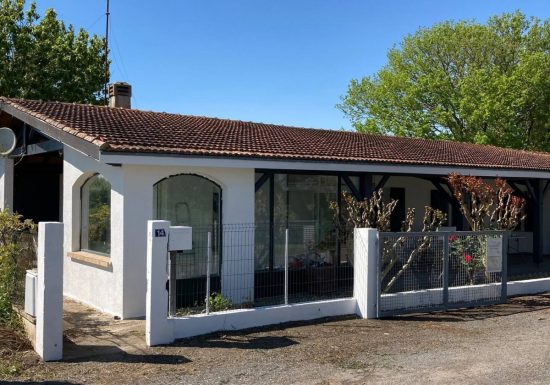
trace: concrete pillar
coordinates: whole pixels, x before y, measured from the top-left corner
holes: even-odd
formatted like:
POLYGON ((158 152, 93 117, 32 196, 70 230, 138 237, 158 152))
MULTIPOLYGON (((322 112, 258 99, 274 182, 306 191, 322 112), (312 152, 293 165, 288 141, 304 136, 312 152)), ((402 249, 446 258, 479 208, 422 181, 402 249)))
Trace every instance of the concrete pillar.
POLYGON ((63 242, 64 228, 62 223, 54 222, 40 222, 38 236, 38 286, 36 302, 36 340, 35 349, 44 361, 62 360, 63 350, 63 242))
POLYGON ((378 252, 378 230, 369 228, 359 228, 354 230, 354 297, 357 303, 356 314, 362 318, 377 318, 377 304, 379 292, 378 277, 378 263, 379 259, 378 252))
POLYGON ((168 243, 170 228, 170 221, 153 221, 149 220, 147 224, 147 282, 146 305, 146 342, 148 346, 152 346, 172 343, 174 339, 173 325, 168 318, 168 293, 166 283, 168 279, 168 243))
POLYGON ((14 164, 13 159, 6 157, 0 157, 0 209, 13 209, 14 170, 14 164))

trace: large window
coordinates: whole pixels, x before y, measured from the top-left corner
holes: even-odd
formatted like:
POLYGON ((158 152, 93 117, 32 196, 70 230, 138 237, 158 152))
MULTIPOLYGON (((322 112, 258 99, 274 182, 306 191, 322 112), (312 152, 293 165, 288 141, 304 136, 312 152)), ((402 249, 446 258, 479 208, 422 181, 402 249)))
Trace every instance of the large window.
POLYGON ((179 253, 176 258, 176 273, 177 279, 185 279, 205 276, 207 269, 207 245, 208 233, 211 233, 211 272, 215 275, 219 273, 219 261, 221 214, 221 188, 215 183, 201 176, 189 174, 182 174, 169 177, 155 184, 154 189, 155 219, 170 221, 172 226, 189 226, 193 228, 192 237, 192 250, 179 253))
POLYGON ((110 230, 110 215, 111 211, 110 207, 111 185, 102 175, 96 174, 85 182, 82 188, 81 200, 82 204, 81 249, 86 251, 90 251, 107 255, 110 254, 111 237, 110 230))
MULTIPOLYGON (((339 191, 350 191, 339 176, 327 175, 271 174, 268 179, 261 173, 257 173, 256 182, 263 182, 256 192, 255 220, 257 227, 255 238, 256 242, 256 270, 267 270, 284 268, 286 228, 289 232, 289 261, 300 261, 293 264, 335 264, 347 261, 347 255, 342 255, 341 250, 345 247, 343 240, 338 238, 333 219, 334 213, 329 207, 330 202, 337 202, 339 191)), ((358 178, 350 177, 351 183, 358 183, 358 178)))

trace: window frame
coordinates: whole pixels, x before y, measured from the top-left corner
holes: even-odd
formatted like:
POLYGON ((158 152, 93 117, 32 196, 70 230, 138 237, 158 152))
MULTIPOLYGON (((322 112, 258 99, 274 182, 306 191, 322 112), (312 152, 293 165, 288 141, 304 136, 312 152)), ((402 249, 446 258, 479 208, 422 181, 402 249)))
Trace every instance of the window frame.
POLYGON ((81 186, 80 189, 80 206, 79 208, 80 212, 79 235, 79 251, 86 253, 99 255, 105 257, 111 257, 111 216, 112 212, 111 197, 112 185, 104 175, 96 172, 87 178, 81 186), (89 199, 89 192, 85 192, 86 185, 92 182, 93 178, 102 177, 109 185, 109 225, 107 229, 109 242, 109 252, 107 253, 84 247, 85 243, 89 245, 89 239, 84 240, 85 233, 89 237, 89 208, 90 204, 89 199), (87 223, 87 230, 84 232, 84 224, 87 223))

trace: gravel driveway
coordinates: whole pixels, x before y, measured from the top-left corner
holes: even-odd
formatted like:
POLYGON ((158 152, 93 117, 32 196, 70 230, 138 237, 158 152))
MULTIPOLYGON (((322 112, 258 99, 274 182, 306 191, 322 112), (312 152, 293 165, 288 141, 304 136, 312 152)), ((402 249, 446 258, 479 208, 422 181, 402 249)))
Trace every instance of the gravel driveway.
POLYGON ((295 324, 282 328, 261 329, 238 333, 222 334, 182 341, 173 346, 137 349, 131 353, 113 350, 85 358, 76 358, 71 362, 37 363, 33 352, 27 352, 18 357, 23 368, 21 373, 10 381, 55 381, 84 384, 334 384, 550 384, 550 294, 515 298, 504 305, 434 314, 424 314, 380 320, 335 319, 313 324, 295 324))

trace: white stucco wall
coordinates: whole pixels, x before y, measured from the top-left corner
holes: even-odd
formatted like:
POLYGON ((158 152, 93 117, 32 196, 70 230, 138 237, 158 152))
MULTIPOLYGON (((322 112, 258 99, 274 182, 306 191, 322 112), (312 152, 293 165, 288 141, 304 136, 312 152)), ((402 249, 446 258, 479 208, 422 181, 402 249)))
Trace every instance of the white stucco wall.
POLYGON ((122 168, 105 165, 70 148, 65 146, 64 151, 63 186, 63 221, 65 225, 64 250, 64 295, 72 298, 114 315, 123 316, 122 296, 117 293, 122 293, 123 269, 123 263, 122 230, 124 221, 122 208, 123 200, 123 179, 122 168), (83 183, 95 173, 101 173, 111 184, 111 256, 112 268, 105 268, 70 259, 66 256, 68 252, 80 250, 80 218, 81 214, 80 189, 83 183))
MULTIPOLYGON (((230 167, 226 164, 218 166, 198 166, 194 158, 167 158, 158 165, 144 164, 161 157, 143 157, 143 163, 125 164, 118 166, 111 166, 86 156, 65 146, 63 188, 64 204, 63 219, 65 223, 65 252, 79 250, 80 224, 80 187, 89 176, 96 172, 103 174, 112 185, 111 202, 112 206, 111 221, 111 251, 112 269, 106 269, 65 258, 65 294, 105 311, 127 318, 144 316, 145 312, 146 278, 146 231, 147 221, 154 218, 153 185, 168 176, 182 174, 198 174, 215 182, 222 187, 222 218, 224 224, 254 224, 255 182, 255 168, 230 167)), ((392 176, 384 188, 402 187, 406 189, 405 207, 417 207, 417 224, 422 221, 423 207, 430 204, 430 191, 435 188, 430 182, 413 177, 392 176)), ((239 295, 235 302, 249 298, 252 283, 231 281, 234 270, 223 269, 222 276, 228 287, 239 295)), ((550 193, 545 196, 545 223, 550 223, 550 193)), ((545 252, 550 252, 550 237, 545 237, 545 252)), ((250 270, 250 277, 253 277, 253 260, 251 257, 250 270)), ((378 182, 381 177, 375 177, 374 184, 378 182)), ((226 252, 227 261, 232 256, 226 252)))
POLYGON ((123 288, 124 296, 124 317, 131 317, 143 316, 145 312, 146 278, 146 245, 147 221, 153 219, 153 187, 155 183, 169 176, 181 174, 197 174, 212 180, 222 187, 222 220, 224 224, 254 223, 254 195, 255 173, 254 169, 229 169, 198 167, 130 165, 123 165, 122 169, 124 177, 124 208, 125 218, 123 226, 124 237, 124 274, 133 279, 125 279, 123 288))
POLYGON ((112 268, 108 269, 65 258, 65 273, 64 294, 107 312, 126 318, 145 316, 146 278, 146 243, 147 221, 153 218, 153 187, 155 183, 169 176, 180 174, 195 174, 203 176, 219 184, 222 189, 222 217, 224 223, 254 223, 254 188, 255 178, 254 169, 228 169, 197 167, 132 165, 112 166, 101 163, 67 147, 64 158, 64 207, 63 220, 67 225, 65 229, 65 252, 80 250, 80 188, 87 178, 97 172, 101 173, 111 184, 111 254, 112 268))

